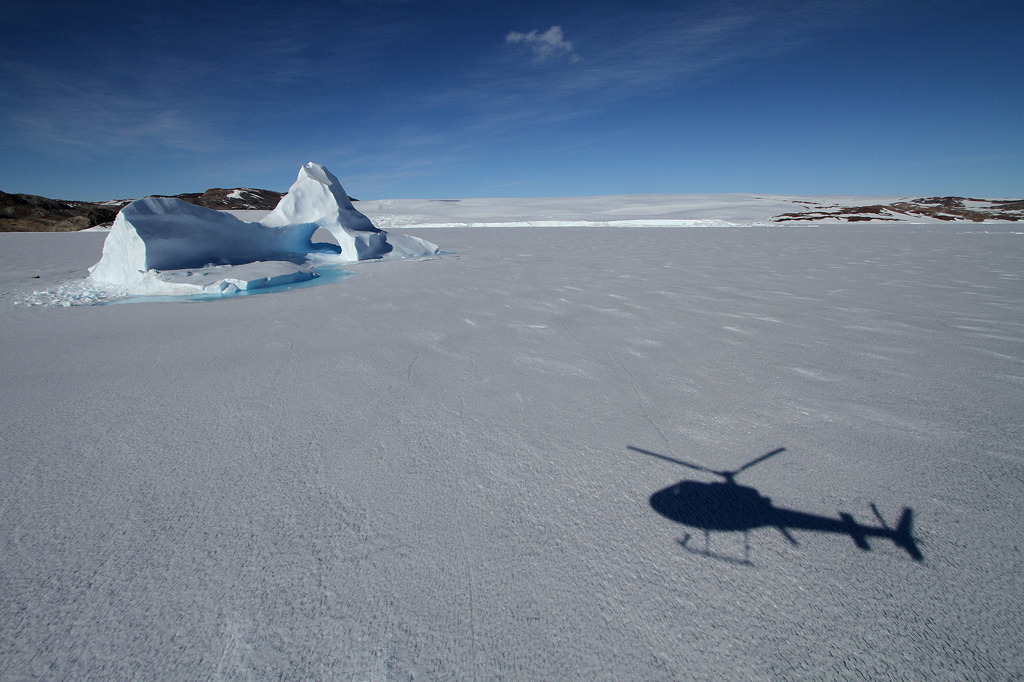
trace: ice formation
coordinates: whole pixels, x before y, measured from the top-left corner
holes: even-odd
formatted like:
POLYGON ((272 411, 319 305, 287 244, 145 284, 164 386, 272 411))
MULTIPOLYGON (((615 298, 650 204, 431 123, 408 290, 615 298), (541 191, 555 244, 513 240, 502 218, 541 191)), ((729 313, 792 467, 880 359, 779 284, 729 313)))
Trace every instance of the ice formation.
POLYGON ((120 211, 104 244, 101 259, 90 271, 93 281, 112 284, 127 283, 152 270, 160 271, 198 268, 208 265, 234 265, 269 260, 302 260, 311 250, 311 237, 317 226, 299 225, 275 228, 242 221, 230 214, 195 206, 177 199, 149 197, 133 202, 120 211))
POLYGON ((275 209, 260 221, 263 226, 280 227, 301 224, 314 224, 330 232, 339 243, 342 260, 355 261, 388 255, 404 257, 437 253, 438 246, 424 240, 406 235, 390 234, 375 227, 367 217, 354 208, 339 180, 322 165, 310 162, 301 167, 297 179, 275 209))
POLYGON ((188 204, 178 199, 150 197, 133 202, 121 210, 103 246, 101 260, 90 269, 90 279, 97 284, 133 294, 185 294, 227 292, 299 281, 317 276, 311 262, 350 262, 374 258, 421 256, 438 252, 438 246, 417 238, 383 232, 353 206, 337 178, 320 164, 308 163, 301 168, 297 180, 275 210, 258 223, 245 222, 229 214, 188 204), (313 243, 313 234, 323 227, 338 241, 338 246, 313 243))

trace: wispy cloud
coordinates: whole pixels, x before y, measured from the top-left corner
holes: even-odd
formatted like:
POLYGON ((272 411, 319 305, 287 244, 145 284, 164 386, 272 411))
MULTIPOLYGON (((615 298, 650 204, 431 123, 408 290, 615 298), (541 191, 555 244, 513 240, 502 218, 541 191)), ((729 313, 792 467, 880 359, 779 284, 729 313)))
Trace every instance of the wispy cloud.
POLYGON ((107 150, 139 149, 155 142, 160 149, 191 152, 209 148, 214 142, 210 132, 209 117, 201 114, 183 97, 171 98, 153 89, 140 89, 118 82, 118 78, 92 77, 29 64, 8 63, 9 71, 17 71, 17 76, 4 79, 12 88, 7 105, 0 108, 0 120, 29 140, 37 140, 71 157, 107 150))
POLYGON ((770 2, 739 2, 731 0, 711 0, 701 5, 641 7, 627 13, 592 11, 573 16, 573 41, 569 41, 558 24, 545 31, 513 32, 506 34, 502 45, 529 47, 535 63, 573 62, 573 68, 529 69, 505 51, 496 51, 452 88, 426 94, 439 106, 451 106, 474 114, 463 129, 475 126, 513 130, 531 121, 535 124, 552 123, 600 112, 643 96, 696 88, 724 74, 778 55, 807 48, 861 17, 878 4, 876 0, 777 0, 770 2))
MULTIPOLYGON (((467 2, 458 18, 425 0, 346 0, 291 8, 286 32, 271 0, 254 0, 228 20, 196 22, 193 13, 172 9, 160 14, 126 7, 100 23, 84 8, 64 17, 59 50, 44 29, 47 11, 30 9, 11 40, 0 47, 0 142, 25 159, 44 149, 52 156, 73 156, 98 160, 128 156, 213 166, 243 159, 249 168, 264 167, 263 160, 318 160, 370 184, 369 193, 389 191, 389 183, 458 173, 503 149, 552 153, 552 145, 593 144, 593 137, 567 134, 566 122, 585 117, 618 116, 626 103, 689 91, 698 99, 700 86, 777 54, 805 50, 849 24, 865 21, 882 0, 703 0, 699 3, 560 3, 558 22, 513 24, 467 2), (78 22, 93 21, 93 30, 78 30, 78 22)), ((612 136, 619 130, 610 124, 603 129, 612 136)))
MULTIPOLYGON (((463 73, 447 72, 445 85, 437 82, 389 101, 380 116, 397 120, 416 120, 433 135, 433 143, 423 146, 388 141, 384 147, 399 153, 391 160, 377 149, 365 161, 399 178, 422 173, 454 173, 482 162, 497 148, 525 150, 539 144, 538 153, 553 154, 552 143, 568 145, 556 153, 573 153, 572 144, 594 145, 595 140, 570 134, 553 138, 548 134, 581 117, 601 117, 625 104, 651 96, 694 91, 722 76, 777 55, 807 49, 851 23, 871 21, 867 14, 878 0, 708 0, 703 3, 640 5, 626 13, 600 5, 565 16, 564 22, 543 30, 505 32, 489 53, 481 53, 477 64, 463 73), (572 25, 569 36, 561 27, 572 25)), ((384 177, 364 178, 387 193, 384 177)), ((619 134, 608 128, 606 135, 619 134)))
MULTIPOLYGON (((25 17, 21 44, 0 45, 0 128, 22 149, 46 149, 59 156, 81 157, 132 152, 140 155, 220 153, 247 143, 268 146, 268 137, 289 135, 291 126, 301 132, 310 128, 309 120, 336 113, 341 93, 372 86, 381 60, 397 44, 425 30, 411 18, 374 21, 405 0, 346 0, 345 11, 356 5, 367 6, 363 13, 346 13, 345 40, 323 30, 325 16, 314 8, 293 7, 289 14, 289 31, 282 33, 275 5, 265 12, 256 7, 227 21, 196 22, 194 15, 183 10, 155 13, 122 9, 103 26, 98 40, 91 31, 63 29, 66 35, 60 50, 37 49, 44 22, 36 15, 25 17), (136 35, 147 35, 147 41, 137 42, 136 35)), ((58 20, 70 25, 78 16, 58 14, 58 20)))
POLYGON ((537 63, 561 57, 567 57, 570 62, 575 63, 583 60, 575 51, 572 42, 565 40, 561 26, 557 25, 540 34, 536 29, 526 33, 512 31, 507 34, 505 40, 506 44, 523 44, 529 47, 533 54, 533 61, 537 63))

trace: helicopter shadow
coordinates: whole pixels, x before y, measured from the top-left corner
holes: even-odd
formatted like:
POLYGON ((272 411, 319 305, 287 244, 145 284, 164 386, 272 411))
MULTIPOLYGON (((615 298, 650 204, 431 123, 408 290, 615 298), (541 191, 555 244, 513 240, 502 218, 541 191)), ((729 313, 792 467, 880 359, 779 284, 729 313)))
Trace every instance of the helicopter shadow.
POLYGON ((650 498, 650 506, 664 517, 704 533, 703 549, 692 542, 693 537, 689 532, 679 542, 686 551, 730 563, 751 565, 749 535, 751 531, 762 528, 776 528, 792 545, 800 545, 791 531, 806 531, 847 535, 860 550, 871 551, 870 538, 880 538, 891 541, 916 561, 923 562, 923 556, 913 535, 913 510, 905 507, 894 529, 887 523, 876 506, 871 503, 871 509, 879 525, 860 524, 850 513, 839 512, 835 518, 777 506, 753 487, 738 484, 735 479, 742 472, 784 452, 786 448, 779 448, 754 459, 732 471, 714 469, 628 445, 630 450, 715 476, 722 480, 708 482, 682 480, 653 494, 650 498), (741 558, 713 551, 711 547, 711 534, 716 533, 743 533, 744 550, 741 558))

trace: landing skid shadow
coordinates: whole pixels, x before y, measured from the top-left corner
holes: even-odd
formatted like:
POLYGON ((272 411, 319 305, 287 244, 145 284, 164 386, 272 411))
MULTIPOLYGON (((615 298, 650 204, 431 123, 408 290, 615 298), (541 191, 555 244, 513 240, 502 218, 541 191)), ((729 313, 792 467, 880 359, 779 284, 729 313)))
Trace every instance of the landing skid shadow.
POLYGON ((697 548, 690 545, 690 541, 693 537, 690 533, 686 533, 683 538, 677 539, 677 543, 688 553, 732 564, 746 566, 752 566, 756 565, 749 559, 749 545, 745 543, 745 556, 742 558, 735 557, 724 554, 711 551, 707 542, 704 549, 697 548))

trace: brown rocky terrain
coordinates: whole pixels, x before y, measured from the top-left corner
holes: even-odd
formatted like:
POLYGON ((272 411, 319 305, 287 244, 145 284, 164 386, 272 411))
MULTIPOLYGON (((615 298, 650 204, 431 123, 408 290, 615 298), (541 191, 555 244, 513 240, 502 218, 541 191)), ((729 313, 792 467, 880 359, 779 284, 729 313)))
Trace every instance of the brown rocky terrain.
MULTIPOLYGON (((128 199, 104 202, 89 202, 57 200, 39 196, 22 194, 10 194, 0 191, 0 232, 25 231, 75 231, 112 223, 120 209, 132 201, 128 199)), ((273 210, 284 193, 269 190, 246 188, 227 189, 214 188, 201 193, 188 193, 170 196, 196 205, 217 210, 273 210)), ((169 195, 152 195, 164 197, 169 195)))
POLYGON ((990 220, 1013 222, 1024 220, 1024 200, 1009 199, 993 200, 947 196, 910 199, 889 204, 846 207, 837 205, 827 206, 811 202, 798 202, 807 207, 806 211, 781 214, 773 218, 773 222, 816 221, 824 219, 837 219, 849 222, 882 221, 905 221, 917 216, 949 221, 966 221, 979 222, 990 220))
POLYGON ((19 231, 76 231, 98 225, 112 222, 120 209, 131 200, 108 202, 86 202, 57 200, 33 195, 19 194, 10 194, 0 191, 0 232, 19 231))
MULTIPOLYGON (((218 210, 274 210, 284 193, 264 189, 242 188, 229 189, 217 188, 211 188, 202 193, 188 193, 176 195, 170 195, 170 198, 177 198, 189 203, 207 208, 218 210)), ((166 198, 169 195, 153 195, 166 198)))

